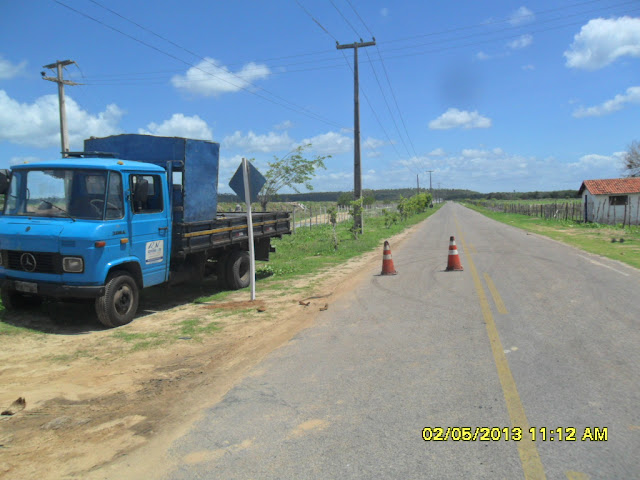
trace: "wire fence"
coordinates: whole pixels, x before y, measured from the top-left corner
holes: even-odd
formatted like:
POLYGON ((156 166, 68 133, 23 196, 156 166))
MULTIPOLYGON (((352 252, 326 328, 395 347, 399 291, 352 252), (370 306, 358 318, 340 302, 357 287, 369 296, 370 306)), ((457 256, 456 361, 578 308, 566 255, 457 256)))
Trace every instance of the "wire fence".
MULTIPOLYGON (((328 212, 328 207, 324 206, 316 206, 310 205, 303 210, 295 208, 291 213, 292 217, 293 232, 299 228, 311 228, 330 223, 330 216, 328 212)), ((383 210, 391 210, 395 211, 397 205, 372 205, 363 207, 363 213, 364 219, 383 215, 383 210)), ((348 221, 352 219, 349 207, 336 206, 336 217, 337 223, 348 221)))
POLYGON ((473 200, 468 202, 496 212, 518 214, 550 219, 580 221, 584 220, 584 214, 581 203, 573 201, 539 204, 512 202, 514 203, 483 201, 473 200))

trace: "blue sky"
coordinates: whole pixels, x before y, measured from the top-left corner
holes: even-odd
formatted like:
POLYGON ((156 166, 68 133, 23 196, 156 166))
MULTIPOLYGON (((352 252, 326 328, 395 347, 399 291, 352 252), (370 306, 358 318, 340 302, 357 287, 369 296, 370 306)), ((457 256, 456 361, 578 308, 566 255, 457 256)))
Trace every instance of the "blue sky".
POLYGON ((637 1, 465 1, 443 2, 368 0, 173 1, 101 0, 0 0, 0 168, 32 158, 53 159, 60 155, 57 85, 41 79, 42 66, 66 58, 78 63, 65 68, 65 78, 84 85, 65 87, 71 150, 81 150, 83 138, 124 133, 140 133, 208 139, 221 142, 220 192, 230 192, 227 183, 243 157, 252 158, 263 172, 267 162, 301 144, 312 143, 309 154, 332 155, 313 183, 317 192, 353 189, 353 50, 337 50, 335 45, 376 38, 376 46, 359 49, 363 188, 414 187, 419 173, 421 186, 428 186, 430 169, 434 187, 470 189, 483 192, 577 189, 583 179, 614 178, 622 175, 621 156, 631 142, 640 139, 640 5, 637 1))

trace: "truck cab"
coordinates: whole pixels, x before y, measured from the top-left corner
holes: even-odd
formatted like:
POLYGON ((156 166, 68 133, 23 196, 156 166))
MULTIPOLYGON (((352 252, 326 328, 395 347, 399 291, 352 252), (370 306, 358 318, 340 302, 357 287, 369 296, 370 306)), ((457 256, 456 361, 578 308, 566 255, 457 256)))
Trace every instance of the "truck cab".
POLYGON ((158 165, 115 158, 82 156, 54 161, 26 163, 12 167, 11 172, 0 172, 0 194, 5 194, 5 204, 0 220, 0 290, 2 301, 6 308, 11 308, 32 298, 95 298, 99 319, 107 325, 116 326, 130 322, 137 309, 138 291, 142 288, 162 283, 168 279, 171 247, 171 211, 166 170, 158 165))

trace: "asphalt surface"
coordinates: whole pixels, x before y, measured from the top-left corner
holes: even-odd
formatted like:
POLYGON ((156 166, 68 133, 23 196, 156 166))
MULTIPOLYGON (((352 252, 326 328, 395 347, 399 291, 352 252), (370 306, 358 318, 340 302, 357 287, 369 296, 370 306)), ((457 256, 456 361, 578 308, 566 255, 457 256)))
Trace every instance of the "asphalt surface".
POLYGON ((640 478, 640 271, 498 223, 456 204, 447 204, 398 248, 391 245, 397 276, 379 276, 380 265, 353 291, 344 295, 319 316, 314 325, 271 354, 209 411, 167 452, 178 465, 166 479, 379 479, 540 478, 571 480, 640 478), (445 272, 450 235, 455 235, 464 272, 445 272), (440 432, 424 428, 442 427, 446 441, 434 441, 440 432), (523 439, 515 442, 513 427, 521 427, 523 439), (565 438, 575 432, 575 441, 559 440, 558 426, 565 438), (528 428, 534 428, 537 436, 533 442, 528 428), (582 439, 586 430, 596 440, 582 439))

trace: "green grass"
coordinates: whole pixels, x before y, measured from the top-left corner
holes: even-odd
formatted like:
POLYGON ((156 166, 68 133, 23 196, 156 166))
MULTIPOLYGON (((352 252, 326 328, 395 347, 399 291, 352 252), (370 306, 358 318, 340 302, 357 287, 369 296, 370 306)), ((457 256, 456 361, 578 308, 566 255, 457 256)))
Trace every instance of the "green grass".
POLYGON ((3 313, 4 309, 0 302, 0 337, 4 336, 31 335, 44 335, 44 333, 32 328, 14 325, 2 321, 3 313))
POLYGON ((634 226, 624 228, 620 225, 616 226, 593 223, 586 223, 542 218, 523 215, 495 212, 482 207, 465 203, 467 207, 477 211, 490 218, 525 230, 540 234, 576 247, 588 252, 596 254, 625 263, 636 268, 640 268, 640 227, 634 226))
POLYGON ((342 263, 361 254, 378 247, 381 241, 385 240, 422 221, 437 211, 440 206, 411 217, 404 222, 397 223, 389 228, 385 227, 383 217, 366 218, 364 226, 364 233, 355 239, 350 231, 352 222, 345 222, 337 225, 336 229, 339 245, 336 251, 333 245, 333 235, 331 225, 322 225, 311 228, 298 228, 295 235, 285 236, 281 239, 272 241, 277 253, 273 254, 269 263, 259 263, 257 270, 260 276, 267 278, 263 281, 282 288, 286 288, 287 284, 280 281, 304 275, 312 274, 331 266, 342 263))
MULTIPOLYGON (((364 218, 364 233, 355 239, 350 231, 351 221, 339 223, 336 228, 339 244, 337 251, 333 246, 333 235, 331 225, 321 225, 310 228, 298 228, 295 235, 286 235, 281 239, 274 239, 271 244, 277 249, 277 253, 271 255, 271 262, 257 262, 257 275, 259 288, 286 292, 308 292, 312 287, 306 287, 293 290, 290 283, 291 279, 317 273, 332 266, 340 264, 378 247, 381 242, 424 220, 438 210, 443 204, 439 204, 425 212, 411 216, 406 221, 397 223, 386 229, 384 217, 364 218)), ((181 337, 188 337, 200 341, 204 335, 210 335, 221 329, 215 323, 204 319, 191 319, 178 324, 175 329, 168 332, 155 332, 143 333, 129 332, 125 329, 119 329, 113 332, 113 338, 121 340, 128 348, 130 352, 161 346, 173 342, 181 337)), ((26 328, 14 326, 0 321, 0 335, 17 335, 31 332, 40 333, 26 328)), ((193 303, 200 303, 223 300, 235 292, 229 291, 221 291, 209 296, 198 297, 193 303)), ((245 311, 232 311, 216 312, 217 317, 238 314, 249 315, 252 309, 245 311)), ((0 320, 3 308, 0 303, 0 320)))
POLYGON ((210 335, 222 329, 217 322, 204 318, 192 318, 178 323, 175 328, 169 331, 157 332, 129 332, 125 330, 118 330, 113 333, 111 337, 122 341, 129 346, 128 351, 133 352, 161 346, 173 343, 177 340, 189 340, 202 341, 205 335, 210 335))
POLYGON ((220 330, 222 328, 214 321, 206 323, 203 319, 198 318, 183 321, 179 325, 179 334, 182 336, 189 336, 193 338, 198 338, 202 335, 213 333, 220 330))

